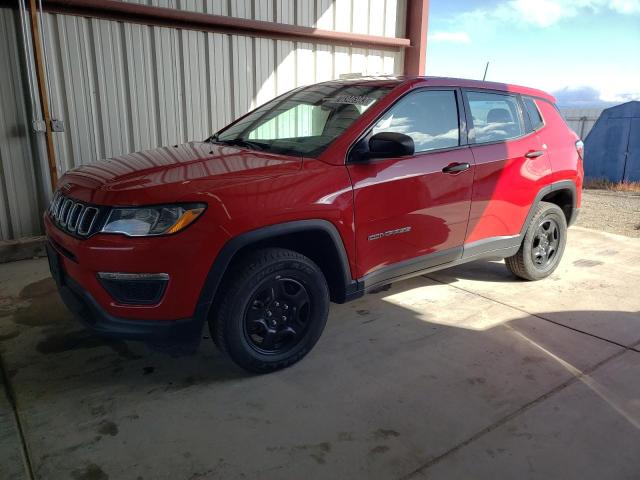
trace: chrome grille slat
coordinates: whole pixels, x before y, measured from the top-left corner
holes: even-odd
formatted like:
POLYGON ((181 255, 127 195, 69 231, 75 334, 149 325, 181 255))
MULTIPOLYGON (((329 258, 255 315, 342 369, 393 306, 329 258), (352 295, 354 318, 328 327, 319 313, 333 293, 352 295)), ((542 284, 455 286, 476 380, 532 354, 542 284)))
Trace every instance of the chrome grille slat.
POLYGON ((82 215, 78 222, 77 231, 78 234, 84 236, 90 233, 93 228, 98 217, 99 210, 94 207, 86 207, 82 215), (88 221, 89 226, 85 228, 84 226, 88 221))
POLYGON ((60 208, 58 219, 60 226, 65 227, 67 223, 67 219, 70 208, 74 202, 70 199, 68 198, 66 199, 65 199, 60 208))
POLYGON ((48 210, 49 215, 52 221, 59 229, 81 237, 87 237, 93 234, 100 214, 100 209, 76 200, 65 196, 58 191, 54 195, 48 210))
POLYGON ((67 224, 68 230, 75 233, 78 223, 81 214, 84 209, 84 205, 80 203, 76 203, 71 207, 70 211, 67 224))
POLYGON ((58 194, 58 196, 55 200, 54 206, 53 209, 53 214, 54 218, 58 218, 59 211, 64 198, 61 194, 58 194))

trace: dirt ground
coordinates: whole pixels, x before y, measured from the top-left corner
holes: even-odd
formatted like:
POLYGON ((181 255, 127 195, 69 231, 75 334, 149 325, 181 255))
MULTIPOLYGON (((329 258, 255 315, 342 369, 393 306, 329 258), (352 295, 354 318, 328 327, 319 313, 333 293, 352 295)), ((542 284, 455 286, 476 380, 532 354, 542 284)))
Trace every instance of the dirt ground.
POLYGON ((582 206, 577 222, 578 226, 627 236, 636 238, 640 238, 640 193, 615 192, 600 190, 584 190, 582 206))

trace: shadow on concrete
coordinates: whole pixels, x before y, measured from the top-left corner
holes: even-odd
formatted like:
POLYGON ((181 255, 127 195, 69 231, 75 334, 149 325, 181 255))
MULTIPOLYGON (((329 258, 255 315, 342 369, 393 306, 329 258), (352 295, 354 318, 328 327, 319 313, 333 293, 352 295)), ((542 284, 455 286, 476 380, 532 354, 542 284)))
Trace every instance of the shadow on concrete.
POLYGON ((472 262, 436 272, 426 275, 426 278, 436 277, 444 283, 450 283, 458 279, 463 279, 487 282, 510 283, 521 283, 525 282, 512 274, 506 267, 503 260, 480 260, 472 262))
MULTIPOLYGON (((86 329, 68 312, 58 297, 53 280, 49 278, 25 287, 15 301, 16 309, 4 313, 9 317, 3 322, 15 324, 0 331, 0 340, 7 342, 1 347, 9 359, 9 377, 18 375, 21 367, 27 367, 34 376, 49 381, 61 374, 63 382, 78 376, 87 382, 136 384, 139 389, 148 387, 172 390, 203 383, 233 381, 252 377, 227 360, 214 346, 206 327, 200 348, 196 355, 175 358, 149 349, 143 344, 101 337, 86 329)), ((481 315, 472 306, 458 316, 454 307, 443 323, 440 314, 430 314, 430 306, 437 307, 437 296, 427 294, 421 299, 422 292, 412 295, 412 305, 404 305, 393 300, 401 294, 423 287, 437 288, 438 284, 454 283, 458 278, 498 282, 519 281, 509 273, 501 261, 481 261, 447 270, 445 279, 432 280, 427 276, 394 284, 389 290, 369 295, 362 300, 339 306, 334 306, 324 335, 314 352, 302 365, 314 362, 314 357, 332 355, 331 363, 340 364, 367 350, 367 362, 383 362, 390 352, 399 350, 402 345, 419 343, 421 339, 453 332, 457 335, 478 337, 477 342, 487 342, 487 349, 491 348, 491 329, 508 324, 510 328, 517 328, 522 319, 487 321, 486 327, 474 325, 474 314, 481 315), (360 345, 355 351, 349 351, 349 345, 360 345), (384 352, 381 359, 375 352, 384 352)), ((549 312, 554 319, 587 317, 613 320, 625 313, 620 312, 571 312, 549 312)), ((476 297, 472 293, 460 292, 463 297, 476 297)))
MULTIPOLYGON (((162 473, 185 476, 196 464, 226 478, 254 475, 268 467, 287 474, 283 478, 326 478, 327 472, 340 472, 347 478, 397 478, 420 468, 473 436, 623 351, 621 347, 567 329, 422 277, 395 284, 389 291, 372 294, 346 305, 333 305, 325 333, 308 357, 289 369, 266 376, 251 376, 234 366, 205 338, 196 356, 174 358, 148 350, 141 344, 102 339, 83 329, 66 311, 46 280, 23 288, 15 311, 0 320, 1 327, 16 329, 19 333, 0 342, 0 349, 17 401, 27 421, 26 433, 36 474, 45 479, 86 467, 87 461, 115 479, 124 474, 145 473, 144 478, 155 478, 162 473), (133 455, 121 450, 115 457, 105 446, 124 441, 137 446, 133 455), (29 316, 56 317, 56 323, 29 316), (154 437, 153 448, 148 442, 149 434, 154 437)), ((603 393, 612 409, 633 416, 622 401, 603 393)), ((622 312, 598 312, 604 321, 614 321, 622 312)), ((591 312, 566 312, 576 318, 591 312)))

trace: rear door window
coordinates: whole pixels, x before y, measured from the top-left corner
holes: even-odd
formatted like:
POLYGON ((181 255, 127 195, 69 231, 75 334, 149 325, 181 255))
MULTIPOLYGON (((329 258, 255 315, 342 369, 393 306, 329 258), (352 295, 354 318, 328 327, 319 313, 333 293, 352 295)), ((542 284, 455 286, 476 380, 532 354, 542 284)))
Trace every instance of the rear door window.
POLYGON ((519 107, 517 97, 513 95, 471 91, 466 92, 472 118, 472 125, 469 131, 470 139, 478 143, 487 143, 506 140, 522 136, 525 132, 524 124, 519 107))
POLYGON ((392 132, 402 133, 411 137, 414 141, 416 153, 432 150, 456 147, 459 143, 459 128, 457 104, 454 90, 422 90, 408 94, 387 110, 374 126, 371 133, 392 132))
POLYGON ((529 97, 522 97, 523 102, 527 113, 529 117, 533 130, 537 130, 543 126, 544 124, 541 114, 536 105, 535 100, 529 97))

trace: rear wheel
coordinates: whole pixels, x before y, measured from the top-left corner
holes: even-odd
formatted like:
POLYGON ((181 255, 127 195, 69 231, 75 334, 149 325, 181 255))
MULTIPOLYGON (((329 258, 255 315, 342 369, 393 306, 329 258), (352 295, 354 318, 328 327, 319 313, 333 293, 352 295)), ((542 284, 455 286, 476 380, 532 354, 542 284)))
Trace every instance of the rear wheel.
POLYGON ((505 259, 506 265, 514 275, 527 280, 538 280, 548 277, 557 267, 565 249, 567 234, 567 223, 563 212, 557 205, 541 201, 528 227, 520 249, 514 256, 505 259))
POLYGON ((320 337, 327 320, 329 304, 329 293, 327 283, 319 267, 307 257, 292 251, 278 248, 271 248, 253 252, 233 267, 235 273, 223 283, 220 304, 210 321, 212 337, 219 348, 228 354, 234 362, 250 372, 265 373, 284 368, 298 361, 308 353, 320 337))

